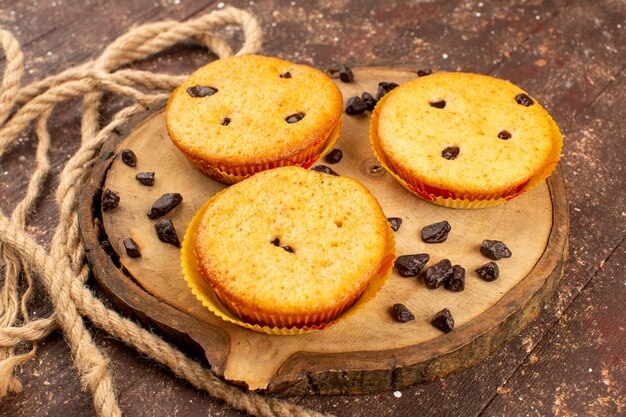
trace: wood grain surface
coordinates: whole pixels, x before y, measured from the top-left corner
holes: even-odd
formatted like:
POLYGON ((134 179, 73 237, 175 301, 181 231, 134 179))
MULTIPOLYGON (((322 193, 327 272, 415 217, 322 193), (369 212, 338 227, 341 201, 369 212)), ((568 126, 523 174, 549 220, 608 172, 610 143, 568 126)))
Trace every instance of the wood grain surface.
MULTIPOLYGON (((608 416, 625 414, 625 399, 624 268, 626 235, 624 181, 625 156, 623 98, 626 94, 624 72, 626 4, 620 0, 424 1, 322 0, 318 1, 236 0, 229 3, 257 14, 266 39, 260 52, 325 68, 339 61, 358 66, 379 65, 471 71, 509 78, 544 103, 562 129, 565 138, 562 165, 570 203, 570 254, 558 291, 530 326, 487 360, 463 372, 401 391, 362 396, 310 396, 291 399, 304 405, 342 416, 500 416, 509 415, 608 416)), ((220 7, 218 1, 101 1, 22 1, 0 0, 0 26, 13 32, 24 47, 27 66, 24 82, 30 82, 98 55, 106 44, 136 24, 168 18, 183 19, 220 7)), ((242 416, 204 395, 95 328, 96 341, 110 358, 121 408, 129 416, 188 415, 242 416)), ((62 337, 55 333, 40 346, 37 357, 19 369, 25 391, 0 401, 0 416, 95 416, 90 395, 82 392, 62 337)), ((26 135, 17 147, 0 158, 0 208, 7 213, 21 197, 34 162, 34 142, 26 135)), ((54 114, 50 126, 53 136, 51 188, 55 186, 59 167, 78 146, 80 102, 70 102, 54 114)), ((182 45, 134 67, 171 72, 188 72, 214 57, 189 45, 182 45)), ((42 200, 29 224, 40 241, 47 242, 56 217, 52 196, 42 200)), ((47 315, 51 309, 40 287, 34 305, 38 315, 47 315)), ((118 99, 110 96, 103 107, 105 118, 121 106, 118 99)), ((237 30, 226 27, 225 34, 240 36, 237 30)))

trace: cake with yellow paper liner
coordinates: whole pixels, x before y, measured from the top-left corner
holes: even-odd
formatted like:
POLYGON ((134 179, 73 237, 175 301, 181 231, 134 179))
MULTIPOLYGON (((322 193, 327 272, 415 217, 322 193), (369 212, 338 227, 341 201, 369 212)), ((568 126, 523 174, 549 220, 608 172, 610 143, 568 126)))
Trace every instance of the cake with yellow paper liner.
POLYGON ((479 208, 503 203, 527 191, 544 180, 551 174, 559 160, 562 146, 562 137, 556 124, 544 108, 521 89, 510 82, 483 75, 463 73, 438 73, 410 81, 394 89, 380 100, 372 114, 370 125, 370 142, 379 161, 402 185, 425 200, 444 206, 458 208, 479 208))
POLYGON ((375 296, 390 275, 393 266, 395 246, 393 233, 377 200, 359 182, 347 177, 338 177, 294 167, 284 167, 264 171, 234 185, 214 196, 197 212, 188 228, 183 242, 182 263, 185 279, 198 299, 211 311, 226 321, 257 331, 273 334, 299 334, 310 330, 321 329, 352 314, 375 296))
POLYGON ((296 64, 275 58, 255 55, 243 55, 214 61, 196 71, 171 94, 166 111, 166 127, 171 140, 194 165, 212 178, 231 184, 264 170, 282 166, 300 166, 307 168, 332 147, 341 130, 343 98, 337 86, 326 74, 309 66, 296 64))

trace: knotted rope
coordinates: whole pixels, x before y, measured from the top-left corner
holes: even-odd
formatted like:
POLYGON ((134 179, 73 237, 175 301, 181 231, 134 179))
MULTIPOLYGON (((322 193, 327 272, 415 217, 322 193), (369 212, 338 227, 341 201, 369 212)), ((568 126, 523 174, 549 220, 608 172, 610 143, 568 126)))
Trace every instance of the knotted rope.
POLYGON ((61 330, 69 346, 84 389, 91 390, 97 415, 105 417, 121 416, 105 355, 98 349, 82 318, 87 318, 96 326, 167 367, 176 375, 212 396, 250 414, 266 416, 322 416, 317 413, 277 399, 244 392, 223 382, 211 372, 157 336, 106 307, 85 285, 89 273, 84 250, 79 238, 77 206, 81 188, 95 163, 99 149, 112 132, 134 115, 165 99, 171 89, 181 83, 185 76, 162 74, 119 68, 159 52, 179 42, 194 40, 223 58, 234 54, 227 42, 211 34, 212 29, 229 24, 240 25, 246 38, 236 56, 254 52, 260 48, 261 31, 254 17, 244 11, 228 7, 186 22, 166 21, 148 24, 132 30, 109 45, 98 58, 21 88, 20 83, 24 68, 22 50, 12 34, 0 29, 0 42, 6 56, 6 64, 0 90, 0 157, 15 144, 19 135, 34 125, 34 135, 37 141, 36 162, 24 197, 8 217, 0 212, 0 270, 3 279, 0 291, 0 396, 20 392, 23 388, 13 373, 16 366, 35 355, 37 342, 57 329, 61 330), (50 141, 47 123, 56 105, 77 97, 83 97, 80 147, 64 166, 55 195, 60 216, 48 251, 26 231, 27 219, 43 190, 43 183, 50 171, 48 156, 50 141), (27 306, 35 279, 41 280, 52 301, 53 312, 49 318, 31 319, 27 306), (105 127, 99 125, 99 107, 105 91, 134 99, 134 103, 117 112, 105 127), (24 346, 31 346, 24 354, 24 346))

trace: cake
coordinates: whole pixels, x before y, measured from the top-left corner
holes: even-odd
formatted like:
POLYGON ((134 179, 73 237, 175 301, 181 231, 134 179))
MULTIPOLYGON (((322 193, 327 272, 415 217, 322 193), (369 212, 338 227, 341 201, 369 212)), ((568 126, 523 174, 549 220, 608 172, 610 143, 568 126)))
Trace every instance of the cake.
POLYGON ((545 179, 554 169, 559 159, 562 141, 558 127, 544 108, 524 91, 510 82, 483 75, 464 73, 448 73, 444 72, 418 78, 396 88, 382 98, 374 110, 370 126, 370 139, 378 159, 402 184, 419 196, 439 204, 457 207, 479 207, 500 203, 521 194, 545 179))
POLYGON ((321 327, 337 318, 356 302, 374 278, 388 277, 393 261, 393 236, 381 207, 373 195, 354 179, 329 175, 296 167, 282 167, 261 172, 228 188, 210 199, 198 214, 199 218, 194 245, 200 273, 213 289, 221 302, 233 313, 247 323, 283 328, 321 327))
POLYGON ((309 167, 331 146, 341 130, 343 98, 337 86, 326 74, 309 66, 296 64, 275 58, 255 55, 244 55, 214 61, 196 71, 171 94, 166 111, 166 125, 169 136, 178 149, 197 167, 208 175, 222 182, 233 183, 265 169, 291 165, 309 167))

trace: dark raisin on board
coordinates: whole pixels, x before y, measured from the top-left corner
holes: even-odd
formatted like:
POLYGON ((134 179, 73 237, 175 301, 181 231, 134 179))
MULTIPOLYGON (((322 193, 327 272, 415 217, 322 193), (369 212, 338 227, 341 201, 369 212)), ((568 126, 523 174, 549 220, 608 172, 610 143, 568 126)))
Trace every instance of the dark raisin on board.
POLYGON ((421 69, 417 71, 417 75, 420 77, 421 77, 425 76, 430 75, 433 73, 432 69, 421 69))
POLYGON ((179 205, 183 200, 182 194, 177 193, 167 193, 158 198, 153 204, 149 211, 147 212, 147 216, 151 219, 156 219, 163 216, 179 205))
POLYGON ((363 92, 361 96, 361 100, 364 102, 367 107, 367 110, 373 111, 377 103, 377 100, 368 92, 363 92))
POLYGON ((402 223, 402 219, 397 217, 390 217, 392 218, 387 218, 387 220, 390 224, 391 227, 393 231, 398 231, 400 228, 402 223))
POLYGON ((119 203, 120 199, 119 194, 107 188, 103 191, 101 206, 102 211, 105 212, 113 209, 117 207, 119 203))
POLYGON ((292 78, 292 76, 290 72, 286 72, 282 74, 280 74, 280 78, 283 78, 288 79, 292 78))
POLYGON ((141 257, 141 252, 139 247, 137 243, 131 238, 126 238, 123 242, 127 255, 131 258, 137 258, 141 257))
POLYGON ((218 89, 208 86, 191 86, 186 89, 186 91, 191 97, 198 98, 211 96, 217 93, 218 89))
POLYGON ((443 150, 442 153, 442 157, 449 160, 453 160, 457 157, 460 152, 460 148, 456 146, 451 146, 453 147, 448 147, 443 150))
POLYGON ((158 237, 163 243, 168 243, 176 247, 180 247, 180 242, 177 235, 175 228, 171 220, 167 218, 161 220, 154 225, 158 237))
POLYGON ((519 93, 515 98, 516 102, 521 105, 528 107, 529 106, 533 106, 534 102, 528 95, 524 93, 519 93))
POLYGON ((393 315, 396 320, 403 323, 410 321, 415 319, 415 317, 411 311, 407 307, 400 303, 393 304, 393 315))
POLYGON ((375 99, 378 101, 385 95, 391 91, 395 88, 398 87, 398 84, 393 82, 386 82, 382 81, 384 82, 379 82, 378 87, 377 94, 375 99))
POLYGON ((397 257, 394 263, 394 267, 402 277, 413 277, 418 275, 429 260, 430 258, 428 254, 422 253, 424 254, 418 254, 404 255, 397 257))
POLYGON ((505 130, 504 130, 500 132, 499 131, 498 138, 505 140, 511 139, 512 135, 511 133, 505 130))
POLYGON ((347 101, 345 112, 346 114, 354 116, 362 114, 368 109, 368 104, 363 101, 359 96, 352 96, 347 101))
POLYGON ((454 327, 454 320, 449 309, 445 308, 437 313, 432 320, 431 323, 433 326, 447 333, 451 332, 454 327))
POLYGON ((340 67, 339 72, 339 77, 341 81, 345 83, 349 83, 353 81, 354 79, 354 74, 351 68, 344 64, 343 63, 340 67))
POLYGON ((496 240, 483 240, 480 248, 480 252, 485 256, 490 259, 495 260, 499 260, 502 258, 508 258, 512 256, 512 254, 508 247, 503 242, 496 240))
POLYGON ((453 265, 453 273, 445 283, 445 288, 451 291, 460 292, 464 290, 465 278, 465 270, 462 266, 458 265, 453 265))
POLYGON ((489 262, 475 269, 475 271, 479 277, 486 281, 492 281, 496 280, 499 276, 499 269, 498 265, 494 262, 489 262))
POLYGON ((154 185, 155 176, 155 172, 141 172, 136 175, 136 180, 142 184, 147 186, 151 186, 154 185))
POLYGON ((441 109, 445 108, 446 104, 446 101, 444 100, 438 100, 440 101, 430 102, 429 101, 430 106, 436 108, 441 109))
POLYGON ((290 253, 295 253, 294 249, 290 246, 286 245, 282 247, 284 250, 290 253))
POLYGON ((305 116, 305 114, 303 113, 296 113, 286 117, 285 120, 290 124, 296 123, 303 119, 305 116))
POLYGON ((331 164, 335 164, 341 161, 343 157, 343 152, 339 149, 333 149, 327 154, 326 154, 324 158, 326 162, 331 164))
POLYGON ((338 176, 340 175, 329 167, 324 165, 317 165, 313 167, 312 166, 311 170, 318 172, 336 176, 338 176))
POLYGON ((129 166, 134 167, 135 167, 137 162, 137 158, 135 154, 132 150, 128 149, 124 149, 121 153, 121 158, 124 163, 129 166))
POLYGON ((424 227, 421 231, 421 239, 426 243, 441 243, 447 240, 448 235, 451 230, 451 226, 448 222, 444 220, 424 227))
POLYGON ((427 288, 431 289, 435 289, 439 287, 443 283, 453 275, 453 267, 449 259, 444 259, 426 269, 424 276, 424 281, 427 288))

